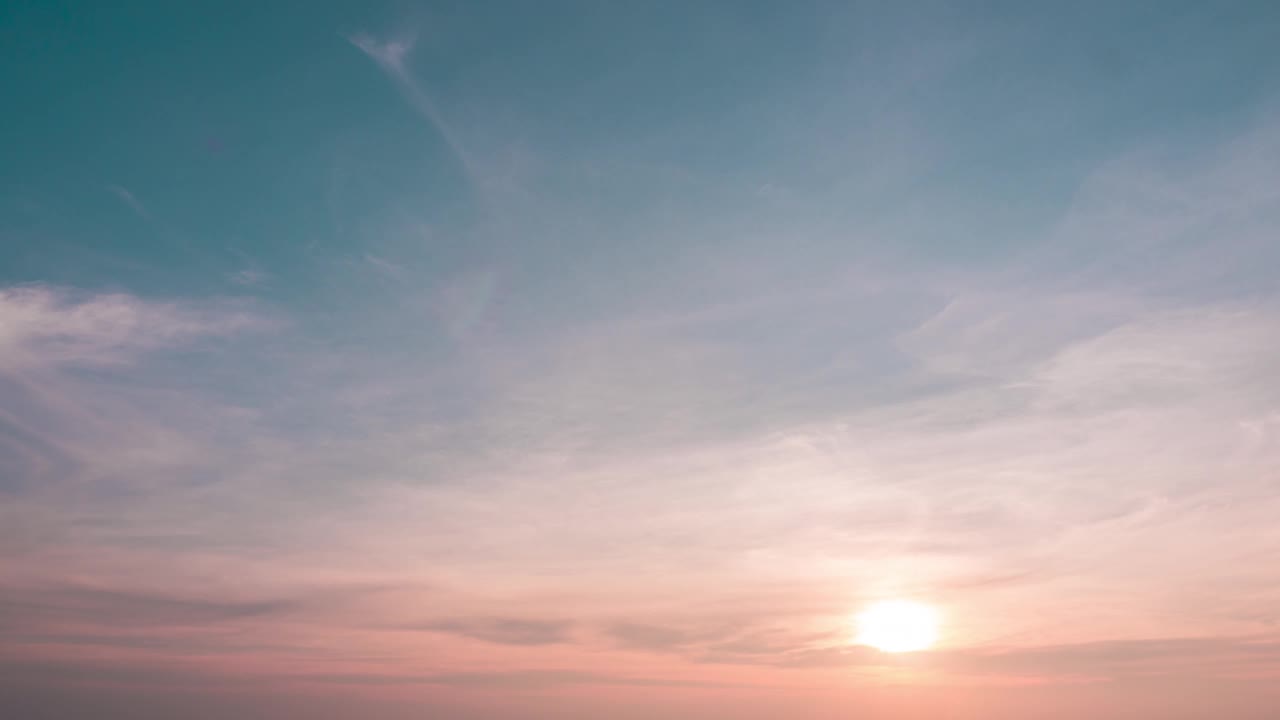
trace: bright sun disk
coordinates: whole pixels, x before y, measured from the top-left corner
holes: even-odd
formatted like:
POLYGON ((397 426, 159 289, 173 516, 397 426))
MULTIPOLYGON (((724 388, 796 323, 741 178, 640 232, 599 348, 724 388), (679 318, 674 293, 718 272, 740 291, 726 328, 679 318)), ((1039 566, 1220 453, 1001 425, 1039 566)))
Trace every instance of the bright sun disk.
POLYGON ((938 635, 938 612, 930 606, 915 602, 900 600, 877 602, 857 615, 857 643, 874 647, 882 651, 894 653, 915 651, 927 649, 935 643, 938 635))

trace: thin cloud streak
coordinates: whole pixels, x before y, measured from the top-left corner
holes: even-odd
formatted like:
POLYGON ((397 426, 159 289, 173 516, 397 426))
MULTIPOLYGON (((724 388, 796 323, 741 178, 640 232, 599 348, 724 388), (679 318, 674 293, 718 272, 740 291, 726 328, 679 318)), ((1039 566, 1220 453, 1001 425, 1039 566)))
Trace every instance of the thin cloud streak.
POLYGON ((570 642, 572 623, 566 621, 504 618, 476 618, 472 619, 455 619, 436 621, 412 628, 463 636, 503 645, 536 646, 570 642))
POLYGON ((377 63, 394 83, 397 89, 419 115, 429 122, 449 148, 473 185, 478 176, 475 165, 468 151, 458 138, 457 134, 430 96, 413 77, 406 62, 416 43, 415 37, 411 35, 401 40, 379 41, 370 33, 362 32, 345 37, 349 42, 377 63))
POLYGON ((107 189, 115 195, 140 217, 145 220, 151 221, 151 214, 139 199, 129 190, 121 185, 107 185, 107 189))

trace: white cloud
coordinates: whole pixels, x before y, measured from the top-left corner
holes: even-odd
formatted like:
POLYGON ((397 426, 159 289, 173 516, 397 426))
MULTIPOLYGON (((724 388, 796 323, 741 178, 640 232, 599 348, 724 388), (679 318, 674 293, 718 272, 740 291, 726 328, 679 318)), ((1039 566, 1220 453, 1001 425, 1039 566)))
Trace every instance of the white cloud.
POLYGON ((263 325, 260 317, 232 303, 221 306, 204 306, 194 303, 149 301, 124 293, 90 294, 46 286, 34 285, 0 289, 0 370, 120 364, 143 352, 176 346, 204 337, 229 335, 263 325))

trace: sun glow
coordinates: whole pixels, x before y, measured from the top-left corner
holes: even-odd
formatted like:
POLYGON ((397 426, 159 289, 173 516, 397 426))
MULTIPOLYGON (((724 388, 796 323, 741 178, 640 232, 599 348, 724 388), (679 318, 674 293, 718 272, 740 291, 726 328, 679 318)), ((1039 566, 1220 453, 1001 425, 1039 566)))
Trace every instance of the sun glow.
POLYGON ((938 612, 932 607, 919 603, 901 600, 877 602, 858 614, 856 619, 857 629, 856 643, 874 647, 885 652, 895 653, 917 651, 927 649, 935 643, 938 635, 938 612))

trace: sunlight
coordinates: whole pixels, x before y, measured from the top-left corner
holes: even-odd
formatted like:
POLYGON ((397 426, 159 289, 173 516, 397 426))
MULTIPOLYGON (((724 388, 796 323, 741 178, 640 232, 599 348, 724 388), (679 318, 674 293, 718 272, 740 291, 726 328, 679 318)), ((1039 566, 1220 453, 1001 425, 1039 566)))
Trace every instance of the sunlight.
POLYGON ((856 619, 857 631, 855 642, 873 647, 885 652, 895 653, 917 651, 929 648, 936 642, 938 634, 938 612, 930 606, 915 602, 900 600, 893 600, 875 603, 859 613, 856 619))

